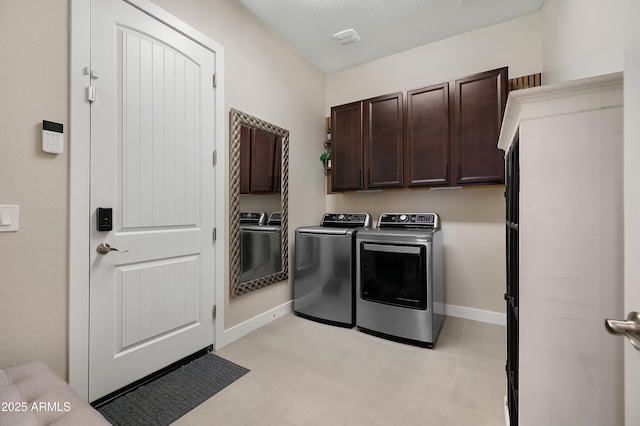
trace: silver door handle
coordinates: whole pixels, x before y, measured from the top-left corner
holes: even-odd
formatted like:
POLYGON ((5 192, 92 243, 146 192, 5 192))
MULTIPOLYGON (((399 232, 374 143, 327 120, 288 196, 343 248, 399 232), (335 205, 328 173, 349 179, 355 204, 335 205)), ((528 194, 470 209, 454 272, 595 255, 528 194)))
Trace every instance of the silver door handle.
POLYGON ((634 347, 638 350, 640 350, 640 315, 636 312, 630 312, 627 317, 626 321, 611 319, 605 319, 605 326, 608 332, 612 334, 626 336, 634 347))
POLYGON ((98 253, 104 255, 109 253, 112 251, 116 251, 121 253, 125 253, 129 251, 128 249, 126 250, 120 250, 116 248, 112 247, 107 243, 101 243, 97 246, 96 250, 98 253))

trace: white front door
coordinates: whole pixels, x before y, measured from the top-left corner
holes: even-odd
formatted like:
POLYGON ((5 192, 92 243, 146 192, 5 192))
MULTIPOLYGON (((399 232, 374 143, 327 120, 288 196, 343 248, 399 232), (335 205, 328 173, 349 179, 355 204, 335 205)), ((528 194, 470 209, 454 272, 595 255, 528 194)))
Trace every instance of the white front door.
POLYGON ((91 106, 90 253, 89 400, 93 401, 212 344, 214 339, 213 307, 215 266, 213 231, 215 225, 214 208, 215 195, 213 154, 215 138, 214 87, 215 53, 129 4, 119 0, 91 0, 91 66, 95 100, 91 106), (97 231, 97 208, 112 208, 112 231, 97 231), (118 250, 101 255, 96 249, 103 242, 118 250))
MULTIPOLYGON (((631 311, 640 312, 640 123, 638 119, 640 112, 640 28, 637 24, 637 20, 640 16, 640 3, 635 0, 626 0, 625 5, 625 47, 624 92, 624 196, 625 261, 624 311, 619 314, 621 320, 631 311)), ((625 342, 625 425, 630 426, 640 425, 640 351, 634 349, 630 343, 625 342)))

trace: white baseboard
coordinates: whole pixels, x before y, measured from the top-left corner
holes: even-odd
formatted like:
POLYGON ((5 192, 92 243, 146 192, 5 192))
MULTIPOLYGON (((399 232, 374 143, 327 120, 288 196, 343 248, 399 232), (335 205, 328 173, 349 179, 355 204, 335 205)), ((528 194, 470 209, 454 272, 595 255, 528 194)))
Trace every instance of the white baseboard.
POLYGON ((228 329, 224 330, 223 335, 218 337, 216 340, 216 350, 221 348, 260 328, 281 317, 284 315, 293 311, 293 302, 292 300, 263 313, 241 323, 228 329))
MULTIPOLYGON (((293 311, 293 301, 289 301, 283 304, 228 329, 224 330, 223 334, 216 339, 216 350, 221 348, 260 328, 281 317, 284 315, 293 311)), ((506 314, 466 307, 445 304, 444 309, 445 315, 488 323, 502 325, 506 325, 506 314)))
POLYGON ((455 317, 472 320, 488 323, 506 326, 506 314, 502 313, 471 308, 453 305, 445 304, 445 315, 455 317))

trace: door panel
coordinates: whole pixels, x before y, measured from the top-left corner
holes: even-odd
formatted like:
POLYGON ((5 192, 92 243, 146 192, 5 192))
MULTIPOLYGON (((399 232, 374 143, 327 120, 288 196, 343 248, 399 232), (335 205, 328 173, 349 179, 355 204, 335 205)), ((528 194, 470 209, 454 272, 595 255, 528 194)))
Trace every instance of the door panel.
POLYGON ((121 59, 122 76, 119 89, 118 116, 123 118, 122 138, 119 145, 122 155, 122 177, 123 228, 131 228, 180 225, 193 226, 198 223, 198 150, 199 70, 194 62, 155 40, 150 40, 138 33, 124 28, 118 28, 119 47, 117 55, 121 59))
POLYGON ((500 131, 508 93, 507 84, 507 67, 495 70, 489 71, 455 81, 455 153, 457 160, 456 184, 475 184, 504 183, 504 162, 503 153, 496 147, 500 131))
POLYGON ((403 141, 404 135, 403 130, 404 126, 403 117, 404 106, 402 93, 389 94, 364 101, 365 120, 364 141, 365 152, 364 163, 367 167, 365 183, 365 188, 392 187, 398 187, 403 185, 403 141))
POLYGON ((240 131, 240 183, 240 194, 247 194, 251 193, 251 151, 251 129, 245 126, 241 126, 240 131))
POLYGON ((405 184, 410 187, 421 186, 443 185, 449 183, 449 151, 450 129, 449 84, 445 83, 411 91, 407 93, 407 116, 405 158, 405 184))
POLYGON ((356 102, 331 108, 332 126, 332 152, 331 156, 332 162, 332 191, 363 189, 363 150, 362 127, 362 102, 356 102))
POLYGON ((116 320, 120 326, 116 328, 116 350, 120 352, 129 349, 170 332, 176 331, 197 323, 200 314, 197 283, 200 266, 198 256, 185 256, 167 260, 144 262, 138 264, 118 266, 116 276, 116 298, 123 301, 118 307, 118 316, 116 320))
POLYGON ((93 221, 89 244, 90 256, 90 300, 89 399, 94 400, 152 373, 213 343, 214 245, 213 239, 215 187, 212 155, 214 148, 214 90, 210 82, 215 69, 216 54, 121 0, 92 0, 91 67, 100 73, 92 82, 96 90, 96 98, 91 107, 91 213, 99 207, 113 207, 113 231, 97 232, 93 221), (99 243, 107 243, 120 250, 104 254, 96 253, 99 243))
POLYGON ((251 148, 251 193, 269 192, 273 192, 274 188, 274 157, 276 141, 276 136, 270 133, 260 129, 252 129, 251 148))

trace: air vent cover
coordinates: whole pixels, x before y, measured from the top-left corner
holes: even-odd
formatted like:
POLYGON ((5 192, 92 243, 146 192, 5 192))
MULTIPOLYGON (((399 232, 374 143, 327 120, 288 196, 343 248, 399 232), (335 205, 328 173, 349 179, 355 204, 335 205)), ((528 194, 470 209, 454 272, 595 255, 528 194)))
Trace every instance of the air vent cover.
POLYGON ((352 28, 346 30, 340 31, 332 36, 337 39, 340 44, 344 45, 360 41, 361 39, 357 32, 352 28))

